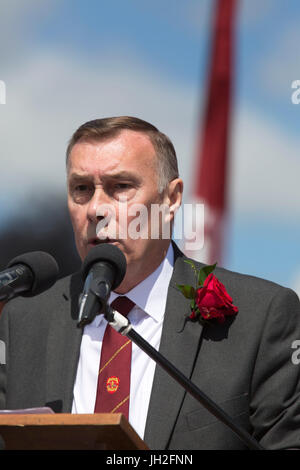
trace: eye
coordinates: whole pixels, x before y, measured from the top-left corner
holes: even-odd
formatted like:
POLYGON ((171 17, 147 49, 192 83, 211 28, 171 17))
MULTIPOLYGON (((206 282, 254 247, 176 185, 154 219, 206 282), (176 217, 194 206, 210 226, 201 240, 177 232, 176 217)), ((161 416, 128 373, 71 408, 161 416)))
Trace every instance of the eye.
POLYGON ((84 203, 88 201, 91 197, 94 191, 93 187, 87 184, 75 184, 72 186, 71 184, 70 192, 74 201, 80 203, 84 203))
POLYGON ((116 183, 114 186, 116 190, 123 190, 131 188, 131 184, 127 183, 116 183))
POLYGON ((74 190, 79 192, 83 192, 88 190, 88 186, 83 184, 75 186, 74 190))

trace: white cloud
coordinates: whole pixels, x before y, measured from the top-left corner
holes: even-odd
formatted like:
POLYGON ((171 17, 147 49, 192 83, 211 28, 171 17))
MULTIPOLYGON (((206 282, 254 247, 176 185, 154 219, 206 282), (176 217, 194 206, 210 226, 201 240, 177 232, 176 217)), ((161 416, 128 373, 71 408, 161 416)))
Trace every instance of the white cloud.
POLYGON ((289 135, 281 128, 269 121, 255 110, 238 109, 235 116, 232 143, 232 152, 231 199, 234 210, 241 214, 250 213, 263 214, 277 217, 279 221, 286 218, 300 217, 300 189, 299 185, 300 163, 299 156, 300 140, 298 136, 289 135))
POLYGON ((207 28, 210 26, 211 16, 211 11, 214 3, 210 0, 190 0, 187 2, 174 2, 174 0, 166 0, 162 2, 161 0, 153 0, 150 2, 140 2, 140 0, 134 0, 135 8, 146 14, 150 13, 155 22, 155 18, 165 22, 166 27, 177 28, 178 32, 193 36, 198 38, 207 32, 207 28))
MULTIPOLYGON (((169 78, 160 76, 159 72, 123 51, 111 51, 99 61, 83 61, 57 51, 44 49, 33 51, 30 60, 21 62, 14 69, 7 81, 7 105, 0 105, 0 143, 2 164, 1 175, 2 192, 11 194, 11 187, 15 196, 23 196, 29 191, 52 189, 57 191, 65 188, 65 148, 72 133, 82 122, 99 117, 125 114, 138 116, 155 124, 173 140, 177 151, 181 171, 188 194, 194 174, 194 156, 199 102, 198 89, 184 87, 169 78)), ((279 218, 300 216, 299 187, 300 162, 299 157, 300 139, 296 136, 290 136, 263 117, 255 110, 238 109, 235 113, 232 147, 231 199, 233 210, 237 215, 249 213, 272 215, 279 218)))
POLYGON ((241 0, 237 2, 237 10, 240 15, 239 18, 240 26, 243 30, 246 26, 247 27, 257 26, 258 23, 266 20, 277 6, 274 0, 241 0))
POLYGON ((299 52, 297 46, 299 43, 300 37, 299 26, 298 22, 289 22, 279 36, 274 36, 273 46, 271 52, 262 58, 257 68, 257 77, 259 81, 263 86, 267 94, 277 99, 285 98, 287 104, 290 101, 290 97, 292 93, 291 87, 292 81, 300 79, 299 60, 299 52))
POLYGON ((0 141, 2 160, 2 192, 14 185, 15 193, 22 194, 37 187, 58 189, 64 187, 64 155, 67 142, 73 131, 85 121, 99 117, 125 114, 138 116, 152 122, 168 134, 175 143, 184 174, 186 170, 185 162, 189 159, 192 152, 194 111, 196 100, 192 92, 173 82, 162 79, 155 71, 124 54, 120 56, 111 51, 107 57, 102 57, 100 62, 83 62, 57 52, 43 49, 32 54, 31 59, 26 62, 21 62, 6 81, 7 89, 7 104, 0 107, 0 141))
POLYGON ((30 26, 36 21, 41 21, 45 15, 47 15, 56 7, 58 0, 5 0, 1 0, 0 31, 1 68, 3 73, 3 65, 15 61, 17 56, 21 57, 30 41, 30 26))

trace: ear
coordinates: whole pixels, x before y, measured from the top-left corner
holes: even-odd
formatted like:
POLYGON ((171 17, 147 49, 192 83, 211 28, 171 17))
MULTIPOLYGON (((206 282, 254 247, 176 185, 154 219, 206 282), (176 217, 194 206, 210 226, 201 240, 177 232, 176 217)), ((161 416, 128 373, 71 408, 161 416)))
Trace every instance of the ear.
POLYGON ((168 205, 169 207, 170 217, 170 221, 173 221, 175 216, 176 211, 178 210, 181 205, 182 201, 183 187, 183 183, 182 179, 178 178, 176 178, 170 182, 167 189, 166 190, 164 199, 164 203, 168 205))

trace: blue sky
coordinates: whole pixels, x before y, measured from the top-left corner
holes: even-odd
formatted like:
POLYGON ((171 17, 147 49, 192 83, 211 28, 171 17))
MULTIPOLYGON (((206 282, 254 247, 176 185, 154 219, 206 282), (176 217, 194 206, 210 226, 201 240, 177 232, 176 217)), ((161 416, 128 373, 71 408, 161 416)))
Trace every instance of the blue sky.
MULTIPOLYGON (((4 0, 1 5, 0 32, 0 79, 7 83, 7 104, 0 106, 0 140, 3 168, 2 222, 7 211, 10 215, 24 207, 27 195, 41 191, 64 191, 64 152, 67 140, 76 127, 85 121, 97 117, 120 114, 134 114, 152 122, 171 137, 177 149, 180 167, 188 192, 193 163, 197 130, 205 97, 206 69, 213 0, 153 0, 149 2, 134 0, 117 0, 110 2, 95 0, 4 0), (12 184, 15 196, 5 197, 12 184)), ((268 278, 300 290, 300 191, 299 187, 300 107, 291 103, 291 82, 300 78, 299 26, 300 6, 298 0, 240 0, 237 20, 234 116, 232 135, 230 221, 226 267, 268 278)))

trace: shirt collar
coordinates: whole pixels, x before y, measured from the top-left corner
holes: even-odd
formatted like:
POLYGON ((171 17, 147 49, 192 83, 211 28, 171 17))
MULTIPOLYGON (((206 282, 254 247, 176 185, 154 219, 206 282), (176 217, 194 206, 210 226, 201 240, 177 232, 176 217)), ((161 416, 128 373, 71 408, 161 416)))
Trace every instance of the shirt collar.
MULTIPOLYGON (((172 243, 170 243, 166 256, 158 268, 145 279, 126 294, 126 296, 140 308, 157 322, 162 320, 165 311, 168 288, 173 271, 174 263, 174 252, 172 243)), ((96 316, 93 322, 95 326, 99 326, 103 319, 103 314, 96 316)), ((112 291, 108 302, 110 303, 120 295, 112 291)))

